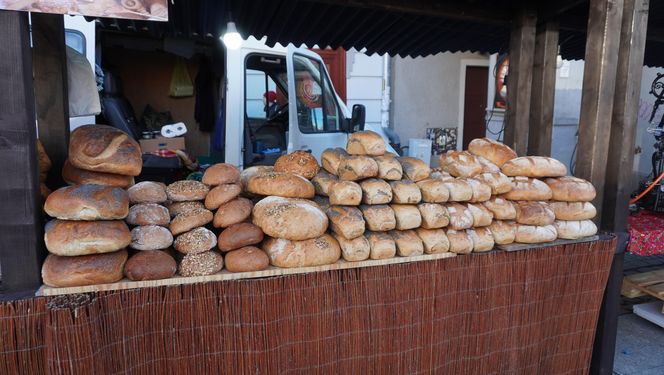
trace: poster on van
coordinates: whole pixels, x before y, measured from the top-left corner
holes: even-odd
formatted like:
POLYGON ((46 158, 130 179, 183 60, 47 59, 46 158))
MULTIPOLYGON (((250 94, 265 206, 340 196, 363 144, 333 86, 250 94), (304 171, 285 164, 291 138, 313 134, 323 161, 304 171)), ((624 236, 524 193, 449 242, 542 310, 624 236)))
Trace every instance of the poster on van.
POLYGON ((168 21, 168 7, 167 0, 0 0, 0 9, 44 13, 64 14, 127 19, 147 20, 154 21, 168 21))

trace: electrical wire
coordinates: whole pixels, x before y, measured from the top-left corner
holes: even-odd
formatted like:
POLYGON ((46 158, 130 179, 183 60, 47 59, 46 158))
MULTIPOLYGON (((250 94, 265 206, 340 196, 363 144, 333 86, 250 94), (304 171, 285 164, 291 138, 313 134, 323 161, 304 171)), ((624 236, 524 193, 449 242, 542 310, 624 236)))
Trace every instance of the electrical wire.
POLYGON ((654 186, 658 185, 659 181, 663 178, 664 178, 664 173, 663 171, 656 180, 648 187, 642 192, 634 198, 629 201, 629 204, 633 204, 638 201, 646 195, 654 186))

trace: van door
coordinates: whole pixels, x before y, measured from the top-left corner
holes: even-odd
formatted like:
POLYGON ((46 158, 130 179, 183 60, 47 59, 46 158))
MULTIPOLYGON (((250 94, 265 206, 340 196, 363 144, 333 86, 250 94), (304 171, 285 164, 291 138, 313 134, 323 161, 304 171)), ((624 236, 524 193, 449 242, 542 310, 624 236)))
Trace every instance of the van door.
POLYGON ((288 152, 299 150, 308 150, 318 159, 324 149, 334 147, 345 147, 348 135, 342 129, 342 124, 347 116, 344 112, 345 106, 341 103, 334 89, 322 59, 316 53, 289 45, 287 59, 289 110, 289 121, 288 152))

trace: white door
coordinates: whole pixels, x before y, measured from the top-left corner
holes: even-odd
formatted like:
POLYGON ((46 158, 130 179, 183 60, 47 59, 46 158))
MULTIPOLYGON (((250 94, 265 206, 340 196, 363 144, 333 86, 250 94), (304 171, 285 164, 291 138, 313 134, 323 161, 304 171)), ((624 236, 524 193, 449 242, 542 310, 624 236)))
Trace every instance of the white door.
POLYGON ((289 44, 287 60, 289 111, 289 125, 288 152, 299 150, 309 150, 318 160, 323 150, 333 147, 346 147, 347 133, 342 131, 342 124, 345 118, 342 108, 322 60, 317 54, 308 50, 294 47, 289 44))

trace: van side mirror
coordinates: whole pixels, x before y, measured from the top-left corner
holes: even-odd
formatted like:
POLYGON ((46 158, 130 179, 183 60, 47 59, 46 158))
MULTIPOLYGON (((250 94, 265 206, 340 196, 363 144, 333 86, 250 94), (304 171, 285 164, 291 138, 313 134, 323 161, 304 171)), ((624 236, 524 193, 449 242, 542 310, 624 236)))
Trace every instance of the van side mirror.
POLYGON ((366 109, 364 105, 360 104, 355 104, 352 108, 352 113, 350 121, 350 127, 349 132, 363 131, 365 126, 366 109))

